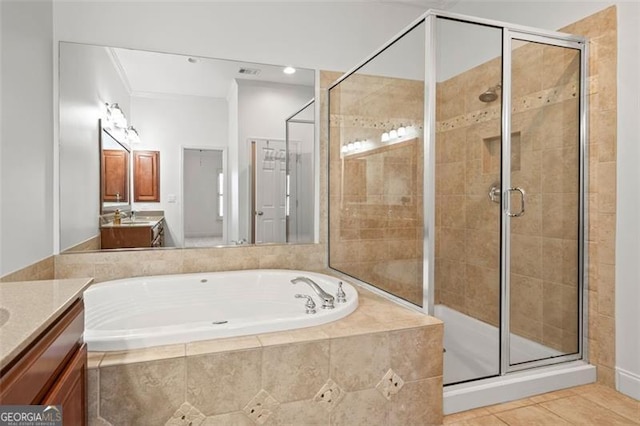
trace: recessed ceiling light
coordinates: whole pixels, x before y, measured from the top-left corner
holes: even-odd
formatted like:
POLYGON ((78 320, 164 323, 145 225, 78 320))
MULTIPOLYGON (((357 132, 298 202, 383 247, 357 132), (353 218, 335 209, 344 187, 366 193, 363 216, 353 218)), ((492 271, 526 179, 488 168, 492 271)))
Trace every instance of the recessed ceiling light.
POLYGON ((198 61, 198 59, 191 57, 189 57, 188 60, 188 62, 193 63, 197 63, 198 61))
POLYGON ((296 71, 296 69, 292 67, 288 66, 289 67, 285 67, 283 71, 286 74, 294 74, 296 71))

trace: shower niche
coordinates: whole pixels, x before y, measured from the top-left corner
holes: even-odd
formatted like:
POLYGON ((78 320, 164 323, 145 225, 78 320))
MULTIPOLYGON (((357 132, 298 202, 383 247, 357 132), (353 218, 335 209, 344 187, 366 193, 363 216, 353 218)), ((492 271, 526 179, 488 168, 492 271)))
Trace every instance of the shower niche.
POLYGON ((441 318, 445 323, 444 384, 454 388, 477 381, 584 359, 585 230, 586 46, 582 37, 440 12, 429 12, 329 88, 329 267, 355 278, 403 304, 441 318))

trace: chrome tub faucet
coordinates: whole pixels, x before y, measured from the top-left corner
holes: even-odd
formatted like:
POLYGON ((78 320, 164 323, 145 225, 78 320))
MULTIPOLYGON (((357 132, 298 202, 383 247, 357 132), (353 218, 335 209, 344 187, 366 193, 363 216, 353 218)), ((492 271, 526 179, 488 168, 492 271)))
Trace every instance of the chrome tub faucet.
POLYGON ((300 282, 303 282, 309 285, 314 292, 319 296, 322 301, 322 309, 333 309, 335 300, 334 296, 324 291, 319 285, 309 278, 305 277, 298 277, 291 280, 291 284, 296 284, 300 282))

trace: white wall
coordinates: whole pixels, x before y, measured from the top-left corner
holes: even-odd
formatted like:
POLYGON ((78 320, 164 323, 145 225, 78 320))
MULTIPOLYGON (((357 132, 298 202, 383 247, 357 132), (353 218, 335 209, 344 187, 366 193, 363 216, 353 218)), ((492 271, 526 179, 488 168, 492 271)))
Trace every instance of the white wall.
POLYGON ((250 188, 250 138, 285 140, 285 120, 297 111, 315 96, 313 87, 257 82, 246 80, 239 80, 238 101, 238 184, 240 189, 239 210, 239 236, 248 240, 250 236, 250 221, 253 216, 250 213, 250 191, 243 191, 242 188, 250 188))
POLYGON ((60 64, 59 97, 59 110, 60 218, 60 247, 62 251, 99 234, 98 219, 100 212, 100 175, 99 132, 98 120, 104 117, 106 103, 117 103, 128 118, 130 114, 130 96, 114 65, 107 48, 79 44, 63 43, 59 46, 60 64))
POLYGON ((51 255, 53 242, 53 222, 52 218, 53 194, 53 149, 51 144, 53 129, 53 82, 51 74, 53 60, 52 47, 52 1, 8 1, 0 1, 1 63, 0 73, 1 97, 1 122, 0 137, 2 153, 0 167, 0 192, 2 199, 0 206, 0 277, 51 255))
POLYGON ((287 64, 314 69, 346 70, 374 50, 423 12, 419 9, 402 5, 362 2, 231 2, 131 1, 124 2, 102 1, 55 1, 55 39, 186 54, 273 64, 287 64))
POLYGON ((184 152, 184 217, 185 237, 223 237, 223 219, 218 217, 218 173, 222 171, 223 163, 222 150, 203 150, 189 149, 184 152))
POLYGON ((640 171, 638 167, 640 163, 640 103, 638 95, 640 91, 640 46, 640 6, 635 2, 484 2, 460 1, 452 10, 462 13, 554 30, 581 19, 613 4, 618 7, 618 101, 617 148, 618 152, 616 260, 616 355, 617 385, 621 391, 640 399, 640 303, 640 226, 638 220, 638 213, 640 206, 640 171))
POLYGON ((616 351, 617 383, 619 390, 640 400, 640 308, 640 227, 638 217, 640 209, 640 130, 640 54, 640 3, 618 3, 619 32, 618 57, 618 125, 617 131, 618 149, 617 195, 616 274, 616 351))
POLYGON ((146 97, 132 96, 131 101, 131 116, 130 121, 140 133, 141 144, 133 146, 133 150, 151 150, 160 151, 160 203, 133 203, 132 208, 137 211, 142 210, 165 210, 165 245, 170 246, 180 246, 183 240, 183 223, 182 216, 183 200, 181 184, 182 180, 181 171, 182 147, 193 148, 226 147, 228 139, 227 103, 225 99, 189 96, 160 96, 154 97, 146 97), (175 197, 175 202, 170 201, 171 197, 175 197))

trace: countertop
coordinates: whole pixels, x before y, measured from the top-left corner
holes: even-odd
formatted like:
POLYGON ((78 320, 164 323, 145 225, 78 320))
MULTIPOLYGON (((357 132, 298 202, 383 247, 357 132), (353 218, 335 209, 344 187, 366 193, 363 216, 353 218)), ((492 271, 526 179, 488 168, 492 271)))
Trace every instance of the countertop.
POLYGON ((0 368, 9 362, 27 347, 73 303, 92 282, 93 278, 70 279, 12 282, 0 283, 0 368))
POLYGON ((122 219, 121 224, 116 224, 112 221, 101 225, 101 228, 136 227, 154 227, 165 218, 163 216, 157 217, 159 216, 148 217, 150 216, 139 216, 141 217, 136 217, 136 219, 132 221, 128 218, 122 219))

